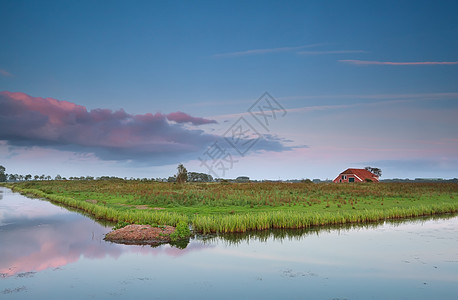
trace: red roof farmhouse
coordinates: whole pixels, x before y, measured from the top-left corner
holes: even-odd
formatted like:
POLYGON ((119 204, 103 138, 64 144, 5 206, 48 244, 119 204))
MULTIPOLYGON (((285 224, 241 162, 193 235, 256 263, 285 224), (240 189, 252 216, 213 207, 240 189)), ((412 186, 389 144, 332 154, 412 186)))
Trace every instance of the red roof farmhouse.
POLYGON ((379 180, 378 176, 369 171, 365 169, 354 169, 350 168, 340 173, 333 181, 334 183, 353 182, 363 182, 368 181, 379 182, 379 180))

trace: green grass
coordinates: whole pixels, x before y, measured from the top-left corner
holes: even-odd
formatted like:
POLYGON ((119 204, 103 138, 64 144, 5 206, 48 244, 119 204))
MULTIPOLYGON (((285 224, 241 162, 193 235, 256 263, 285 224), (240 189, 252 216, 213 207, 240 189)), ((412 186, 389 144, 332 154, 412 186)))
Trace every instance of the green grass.
POLYGON ((176 184, 168 183, 114 180, 102 180, 98 181, 37 181, 9 184, 13 189, 24 194, 30 194, 85 211, 97 218, 119 222, 175 225, 182 221, 192 225, 194 230, 202 233, 217 232, 225 233, 274 228, 305 228, 313 226, 374 222, 380 220, 413 217, 445 213, 458 212, 458 184, 452 183, 365 183, 343 184, 277 183, 241 183, 237 184, 199 183, 176 184))

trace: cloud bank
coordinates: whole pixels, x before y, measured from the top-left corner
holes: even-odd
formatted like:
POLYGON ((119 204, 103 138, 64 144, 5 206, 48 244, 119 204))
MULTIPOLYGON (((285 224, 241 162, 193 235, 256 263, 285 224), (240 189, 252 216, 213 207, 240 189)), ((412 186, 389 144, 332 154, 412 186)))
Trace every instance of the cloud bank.
MULTIPOLYGON (((201 125, 215 123, 217 121, 204 118, 191 116, 183 112, 176 112, 168 114, 150 113, 133 115, 127 113, 123 110, 114 111, 107 109, 96 109, 88 111, 86 107, 69 102, 48 98, 33 97, 23 93, 6 92, 0 92, 0 140, 6 140, 12 146, 28 147, 37 146, 80 153, 93 153, 99 158, 105 160, 120 160, 140 162, 156 165, 162 165, 179 162, 188 159, 194 159, 212 143, 222 139, 222 137, 206 133, 198 128, 193 129, 185 128, 184 124, 201 125)), ((280 139, 262 142, 262 149, 255 150, 276 151, 287 150, 280 139)))

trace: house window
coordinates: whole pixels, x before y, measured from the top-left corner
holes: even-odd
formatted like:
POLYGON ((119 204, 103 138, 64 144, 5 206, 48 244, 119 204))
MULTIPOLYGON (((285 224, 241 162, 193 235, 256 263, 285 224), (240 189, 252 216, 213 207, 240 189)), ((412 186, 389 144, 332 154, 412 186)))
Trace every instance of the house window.
POLYGON ((356 178, 350 177, 349 178, 349 182, 354 182, 354 179, 356 178))
POLYGON ((342 177, 345 181, 347 178, 347 176, 345 175, 342 177))
POLYGON ((342 174, 341 179, 344 180, 345 178, 344 174, 343 176, 342 174))

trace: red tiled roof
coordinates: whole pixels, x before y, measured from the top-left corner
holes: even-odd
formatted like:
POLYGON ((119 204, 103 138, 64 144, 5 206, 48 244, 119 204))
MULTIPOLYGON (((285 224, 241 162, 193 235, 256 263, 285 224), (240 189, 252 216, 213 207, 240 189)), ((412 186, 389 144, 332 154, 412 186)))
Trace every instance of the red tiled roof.
POLYGON ((350 168, 341 173, 342 174, 353 174, 357 176, 362 180, 364 181, 367 178, 371 179, 378 178, 376 175, 369 171, 365 169, 356 169, 350 168))

